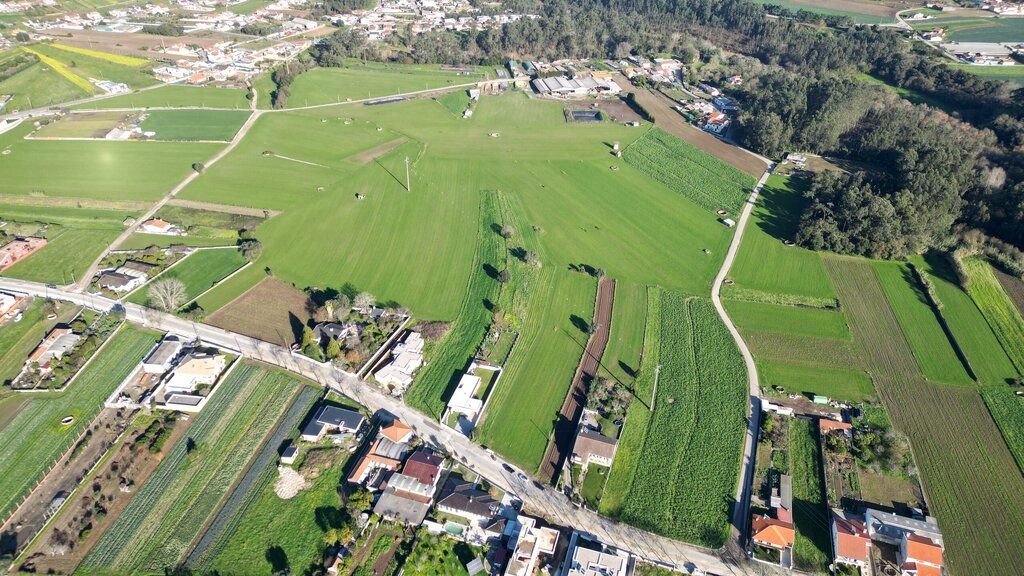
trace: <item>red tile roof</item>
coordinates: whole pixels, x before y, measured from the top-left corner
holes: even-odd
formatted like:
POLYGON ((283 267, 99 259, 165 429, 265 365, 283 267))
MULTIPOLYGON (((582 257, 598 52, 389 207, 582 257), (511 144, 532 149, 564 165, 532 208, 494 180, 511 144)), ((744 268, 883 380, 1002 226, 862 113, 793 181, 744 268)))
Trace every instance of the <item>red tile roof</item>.
POLYGON ((752 524, 753 539, 756 543, 778 549, 784 549, 793 545, 795 538, 795 534, 792 524, 788 523, 762 515, 754 515, 752 524))
POLYGON ((936 566, 943 566, 942 548, 936 544, 929 538, 913 534, 907 534, 907 561, 922 562, 936 566))
POLYGON ((389 424, 381 429, 381 434, 396 443, 401 442, 412 432, 411 428, 403 423, 399 420, 395 419, 389 424))
POLYGON ((819 420, 819 431, 823 434, 833 431, 840 430, 844 431, 848 430, 852 430, 852 425, 848 423, 823 418, 819 420))
POLYGON ((869 557, 871 542, 867 534, 867 529, 863 522, 843 518, 836 515, 832 517, 836 527, 837 539, 837 555, 844 558, 867 561, 869 557))

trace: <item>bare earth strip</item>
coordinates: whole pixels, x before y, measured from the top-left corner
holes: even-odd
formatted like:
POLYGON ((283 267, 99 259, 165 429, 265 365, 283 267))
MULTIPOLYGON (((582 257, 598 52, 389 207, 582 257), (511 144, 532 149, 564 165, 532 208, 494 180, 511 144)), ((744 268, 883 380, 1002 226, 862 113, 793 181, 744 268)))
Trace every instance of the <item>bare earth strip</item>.
POLYGON ((406 138, 398 138, 355 155, 350 158, 353 162, 360 164, 367 164, 391 151, 406 142, 406 138))
POLYGON ((78 208, 129 211, 139 211, 147 209, 151 204, 147 202, 119 201, 65 197, 36 196, 25 195, 0 195, 0 204, 27 206, 37 206, 51 208, 78 208))
MULTIPOLYGON (((192 200, 187 200, 175 198, 167 202, 168 205, 183 207, 193 209, 257 217, 273 217, 279 215, 281 211, 221 204, 192 200)), ((148 203, 143 205, 148 208, 148 203)))

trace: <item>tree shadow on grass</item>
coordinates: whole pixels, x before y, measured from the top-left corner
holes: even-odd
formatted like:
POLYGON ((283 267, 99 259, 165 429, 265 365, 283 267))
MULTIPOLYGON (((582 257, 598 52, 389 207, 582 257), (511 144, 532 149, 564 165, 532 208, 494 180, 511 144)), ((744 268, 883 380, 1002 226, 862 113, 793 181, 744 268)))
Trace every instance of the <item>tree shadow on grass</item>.
POLYGON ((265 553, 265 558, 271 566, 273 574, 285 574, 290 572, 287 555, 281 547, 276 545, 268 548, 265 553))

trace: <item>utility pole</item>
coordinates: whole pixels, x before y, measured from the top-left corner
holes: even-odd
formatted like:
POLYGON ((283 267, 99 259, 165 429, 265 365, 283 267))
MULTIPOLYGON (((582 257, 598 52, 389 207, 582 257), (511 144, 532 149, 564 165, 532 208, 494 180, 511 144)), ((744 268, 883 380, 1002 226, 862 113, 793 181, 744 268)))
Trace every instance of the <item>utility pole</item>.
POLYGON ((411 192, 410 180, 409 171, 409 160, 408 155, 406 158, 405 156, 406 176, 406 184, 407 192, 411 192))

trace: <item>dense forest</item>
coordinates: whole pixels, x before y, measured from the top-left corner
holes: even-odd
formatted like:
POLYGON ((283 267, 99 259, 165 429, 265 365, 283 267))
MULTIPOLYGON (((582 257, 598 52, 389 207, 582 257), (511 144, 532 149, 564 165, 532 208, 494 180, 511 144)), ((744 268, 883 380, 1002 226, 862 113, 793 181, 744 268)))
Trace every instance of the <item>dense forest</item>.
MULTIPOLYGON (((390 43, 367 45, 356 33, 341 32, 316 47, 310 56, 321 66, 343 65, 344 57, 356 56, 418 63, 499 64, 509 57, 542 59, 626 57, 632 54, 673 53, 689 65, 701 65, 699 76, 743 73, 744 87, 736 95, 745 107, 733 134, 740 144, 773 158, 792 150, 822 153, 852 161, 853 174, 819 176, 809 186, 809 200, 796 241, 813 248, 894 258, 936 246, 947 250, 970 240, 974 248, 1000 252, 1000 259, 1021 272, 1017 247, 1024 246, 1024 90, 946 66, 933 52, 910 43, 903 32, 889 28, 854 26, 845 18, 824 17, 749 0, 555 0, 538 4, 529 0, 504 2, 504 8, 543 16, 537 19, 523 19, 498 29, 474 32, 439 32, 393 38, 390 43), (908 104, 880 85, 881 81, 916 96, 917 105, 908 104), (743 56, 721 57, 723 49, 743 56)), ((690 66, 688 80, 697 79, 697 66, 690 66)))

